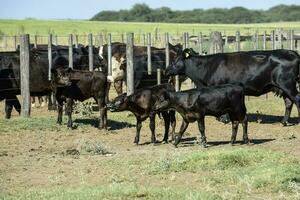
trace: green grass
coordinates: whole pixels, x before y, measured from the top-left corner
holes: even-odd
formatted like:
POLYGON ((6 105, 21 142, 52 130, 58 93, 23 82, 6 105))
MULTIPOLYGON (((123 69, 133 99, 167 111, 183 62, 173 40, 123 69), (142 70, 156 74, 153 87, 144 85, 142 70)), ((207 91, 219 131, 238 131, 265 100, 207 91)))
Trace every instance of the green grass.
POLYGON ((64 127, 56 125, 56 117, 50 116, 51 117, 42 116, 40 117, 34 117, 26 118, 18 117, 7 120, 8 119, 2 119, 0 120, 1 132, 15 131, 30 130, 42 130, 57 131, 62 129, 64 127))
POLYGON ((245 148, 228 149, 191 152, 187 153, 179 152, 170 152, 166 155, 161 154, 159 158, 154 157, 140 158, 135 157, 129 158, 110 159, 102 165, 103 170, 109 169, 121 177, 112 180, 111 184, 94 186, 84 185, 77 187, 57 187, 45 189, 33 189, 12 194, 0 194, 0 198, 7 199, 296 199, 300 197, 300 161, 286 154, 260 149, 245 148), (184 187, 181 185, 175 185, 170 182, 168 186, 161 182, 162 186, 143 184, 138 184, 133 180, 141 178, 140 176, 147 176, 157 180, 167 180, 174 176, 176 180, 181 176, 185 177, 187 173, 192 173, 193 181, 189 187, 184 187), (195 187, 200 188, 196 192, 195 187))
MULTIPOLYGON (((58 199, 56 200, 63 199, 61 200, 70 199, 125 199, 188 199, 208 199, 206 200, 220 199, 218 196, 210 194, 206 192, 202 192, 194 191, 187 189, 179 189, 167 187, 149 187, 139 186, 132 184, 127 184, 113 183, 113 184, 106 186, 91 187, 69 188, 57 188, 47 191, 31 191, 10 196, 6 195, 2 195, 2 198, 7 199, 58 199)), ((0 196, 1 199, 1 193, 0 196)))
MULTIPOLYGON (((235 35, 235 31, 240 31, 242 36, 249 35, 253 35, 257 30, 260 35, 266 30, 268 35, 273 30, 277 28, 282 28, 285 30, 296 30, 300 28, 300 22, 283 22, 273 23, 251 24, 190 24, 168 23, 150 23, 128 22, 111 22, 75 20, 14 20, 0 19, 0 51, 10 51, 14 50, 14 45, 12 36, 27 33, 31 35, 31 41, 34 42, 34 35, 38 35, 37 42, 39 44, 48 44, 48 34, 51 33, 55 35, 57 39, 53 38, 59 45, 68 45, 68 34, 78 34, 78 42, 85 45, 88 45, 87 34, 92 33, 95 37, 94 44, 99 45, 99 38, 95 35, 111 33, 113 42, 122 41, 122 37, 121 34, 125 34, 128 32, 135 32, 135 44, 139 45, 143 45, 143 34, 150 32, 153 38, 152 42, 153 46, 162 47, 164 46, 164 33, 169 32, 172 39, 171 42, 176 43, 181 42, 181 37, 183 32, 189 32, 190 36, 197 36, 199 32, 203 32, 203 36, 208 36, 213 31, 220 31, 224 35, 235 35), (156 30, 158 34, 156 40, 154 37, 156 30), (1 35, 5 35, 10 37, 1 37, 1 35)), ((252 41, 247 41, 245 42, 241 42, 241 50, 254 50, 254 45, 252 41)), ((234 51, 235 47, 234 43, 224 46, 224 52, 234 51)), ((207 41, 203 41, 203 49, 208 52, 209 44, 207 41)), ((289 48, 289 41, 283 41, 284 48, 289 48)), ((192 41, 189 46, 198 50, 198 48, 192 41)), ((262 39, 260 39, 258 47, 262 50, 262 39)), ((271 42, 267 41, 267 49, 271 49, 271 42)), ((126 34, 124 37, 124 41, 126 41, 126 34)), ((104 37, 104 42, 106 42, 106 37, 104 37)))
MULTIPOLYGON (((27 33, 31 35, 35 35, 46 36, 51 33, 59 36, 59 41, 62 42, 67 43, 67 36, 72 33, 80 35, 79 39, 81 43, 87 43, 86 34, 91 33, 96 34, 103 33, 101 34, 112 33, 113 40, 120 41, 122 33, 133 32, 136 34, 136 41, 142 41, 142 34, 150 32, 154 35, 155 29, 159 30, 159 34, 163 40, 164 32, 169 32, 171 36, 176 37, 181 36, 183 32, 188 32, 192 35, 196 35, 202 31, 204 35, 208 35, 212 31, 220 31, 224 34, 229 35, 234 35, 236 31, 240 31, 242 35, 249 35, 257 31, 261 33, 265 31, 269 32, 277 28, 282 28, 287 30, 300 28, 300 22, 285 22, 273 23, 251 24, 189 24, 167 23, 155 23, 121 22, 84 21, 66 20, 12 20, 0 19, 0 33, 7 35, 18 35, 23 33, 27 33)), ((40 43, 47 43, 47 37, 38 39, 40 43)))
POLYGON ((198 174, 199 181, 208 185, 215 186, 214 191, 221 192, 219 190, 225 186, 232 186, 231 191, 234 198, 238 196, 240 191, 246 197, 253 195, 247 192, 249 190, 254 191, 254 193, 286 193, 287 196, 291 196, 298 195, 300 198, 300 162, 294 158, 292 158, 285 154, 264 150, 252 149, 242 148, 244 149, 239 149, 219 151, 212 151, 198 152, 186 154, 175 154, 171 156, 162 156, 159 160, 152 163, 149 173, 151 174, 158 175, 176 173, 184 173, 188 172, 198 174))
POLYGON ((12 35, 20 33, 24 33, 46 35, 49 33, 53 33, 59 35, 64 35, 66 36, 71 33, 82 34, 92 33, 97 34, 103 32, 109 32, 115 34, 119 34, 128 32, 141 33, 153 32, 157 27, 161 33, 169 32, 174 35, 184 32, 190 32, 191 34, 195 34, 201 31, 208 34, 211 31, 219 31, 231 34, 235 33, 235 31, 240 30, 243 35, 248 33, 253 30, 270 31, 276 28, 293 29, 300 28, 300 22, 285 22, 273 23, 251 24, 190 24, 168 23, 151 23, 117 22, 88 21, 62 20, 55 20, 51 21, 45 20, 8 20, 2 19, 0 22, 0 30, 6 34, 12 35))

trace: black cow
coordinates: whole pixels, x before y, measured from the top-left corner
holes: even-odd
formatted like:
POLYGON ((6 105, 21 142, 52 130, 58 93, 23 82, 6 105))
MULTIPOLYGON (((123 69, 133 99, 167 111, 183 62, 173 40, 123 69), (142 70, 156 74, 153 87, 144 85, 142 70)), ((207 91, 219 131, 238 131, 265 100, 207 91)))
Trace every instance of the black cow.
POLYGON ((300 95, 296 88, 296 82, 299 81, 300 56, 294 51, 288 50, 256 51, 228 53, 222 53, 203 56, 196 55, 192 53, 191 49, 185 49, 166 70, 166 74, 169 76, 178 75, 186 75, 195 83, 197 87, 219 85, 229 83, 241 83, 244 85, 245 95, 254 96, 258 96, 271 91, 274 91, 282 95, 285 101, 286 107, 285 115, 282 122, 285 126, 289 118, 293 103, 295 103, 297 107, 299 115, 300 117, 300 95))
POLYGON ((174 109, 182 115, 183 121, 178 135, 175 139, 175 146, 177 146, 180 141, 183 134, 187 128, 189 123, 197 121, 200 134, 201 142, 205 148, 206 144, 205 127, 204 121, 205 116, 209 115, 218 117, 224 114, 228 113, 232 122, 232 131, 231 144, 235 144, 239 122, 242 122, 243 126, 243 141, 248 144, 247 125, 246 109, 244 99, 244 91, 242 86, 229 84, 226 84, 218 86, 206 87, 179 92, 168 91, 164 91, 156 102, 153 108, 154 111, 158 111, 170 109, 174 109))
MULTIPOLYGON (((108 107, 111 112, 122 111, 126 110, 130 111, 135 115, 137 123, 136 126, 136 134, 135 138, 134 143, 139 144, 140 132, 142 126, 142 122, 149 117, 150 119, 150 127, 152 135, 151 138, 151 143, 156 143, 155 130, 155 117, 156 113, 152 112, 152 108, 155 103, 155 101, 162 92, 167 91, 174 91, 174 87, 169 84, 163 84, 156 86, 137 90, 134 94, 127 96, 126 93, 116 97, 113 101, 108 104, 108 107)), ((163 117, 165 125, 165 132, 163 142, 168 142, 169 126, 171 122, 172 129, 171 134, 172 132, 172 141, 174 136, 175 128, 175 111, 162 111, 161 113, 163 117)))
MULTIPOLYGON (((15 95, 20 95, 20 53, 18 50, 14 52, 0 52, 0 100, 7 99, 11 100, 6 105, 6 117, 10 118, 12 107, 13 105, 17 109, 18 113, 20 109, 19 103, 15 95)), ((46 45, 42 45, 37 48, 30 48, 30 71, 29 69, 30 76, 30 92, 31 96, 40 96, 47 95, 51 93, 50 81, 48 79, 48 53, 46 45)), ((87 47, 82 47, 78 48, 73 48, 73 65, 75 69, 88 69, 88 54, 87 47)), ((62 66, 68 66, 68 48, 61 46, 53 46, 52 56, 53 62, 53 67, 62 66)), ((98 54, 94 55, 94 60, 95 66, 100 66, 100 60, 98 54)), ((94 53, 97 53, 98 50, 94 48, 94 53)))
POLYGON ((93 97, 98 104, 100 112, 99 123, 99 129, 107 128, 107 108, 106 108, 108 92, 108 84, 106 75, 102 72, 93 71, 95 72, 79 70, 73 70, 70 68, 63 68, 59 67, 61 68, 52 69, 52 85, 58 105, 58 114, 57 123, 60 124, 62 123, 62 110, 63 102, 66 101, 67 103, 66 110, 68 117, 68 122, 67 126, 72 128, 72 110, 73 100, 78 100, 82 102, 87 99, 93 97))

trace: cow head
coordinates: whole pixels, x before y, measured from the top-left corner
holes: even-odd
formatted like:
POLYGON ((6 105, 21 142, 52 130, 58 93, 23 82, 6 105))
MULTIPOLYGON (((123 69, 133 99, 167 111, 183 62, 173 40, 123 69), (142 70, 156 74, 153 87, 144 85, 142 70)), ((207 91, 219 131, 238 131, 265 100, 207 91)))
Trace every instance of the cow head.
MULTIPOLYGON (((85 67, 86 68, 88 68, 89 64, 89 46, 84 46, 82 45, 78 47, 79 52, 80 60, 81 65, 85 67)), ((91 51, 92 49, 93 59, 93 69, 97 69, 101 67, 102 63, 101 57, 99 55, 99 48, 92 46, 91 51)))
POLYGON ((128 97, 126 93, 122 94, 117 97, 113 100, 107 104, 108 109, 112 112, 117 112, 126 110, 128 106, 128 97))
POLYGON ((72 70, 71 68, 67 68, 60 67, 56 68, 52 68, 51 70, 51 74, 52 78, 51 79, 53 84, 57 87, 61 87, 70 86, 72 83, 70 77, 70 73, 72 70))
POLYGON ((160 111, 168 109, 170 105, 170 92, 168 91, 163 91, 160 96, 157 97, 159 98, 157 98, 153 107, 153 111, 157 112, 160 111))
POLYGON ((190 49, 186 49, 181 52, 178 52, 174 62, 171 62, 170 66, 166 68, 166 76, 181 75, 185 75, 185 60, 190 58, 191 56, 191 51, 190 49))

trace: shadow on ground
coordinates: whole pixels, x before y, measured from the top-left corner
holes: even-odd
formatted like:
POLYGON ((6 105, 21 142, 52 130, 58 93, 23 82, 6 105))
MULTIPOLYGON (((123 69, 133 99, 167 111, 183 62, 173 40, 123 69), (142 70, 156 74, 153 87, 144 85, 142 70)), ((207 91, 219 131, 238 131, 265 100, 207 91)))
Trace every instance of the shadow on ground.
MULTIPOLYGON (((254 113, 250 113, 248 114, 247 114, 249 123, 250 122, 257 122, 262 124, 266 124, 279 123, 282 121, 283 117, 283 116, 265 115, 266 114, 254 113)), ((290 124, 288 125, 295 125, 297 122, 298 118, 294 117, 292 118, 290 118, 289 121, 290 124)))
MULTIPOLYGON (((198 143, 198 141, 196 137, 191 137, 187 138, 183 138, 180 143, 180 146, 186 147, 189 146, 197 145, 198 143)), ((250 144, 257 145, 273 141, 276 139, 251 139, 250 142, 250 144)), ((212 146, 226 145, 230 144, 230 141, 209 141, 208 140, 207 145, 212 146)), ((235 144, 241 145, 244 144, 242 140, 239 140, 238 142, 237 140, 235 144)))
MULTIPOLYGON (((107 125, 108 123, 108 129, 111 130, 118 130, 120 129, 134 127, 135 125, 126 122, 122 122, 111 120, 108 119, 107 125)), ((80 119, 75 119, 74 122, 79 124, 90 125, 96 127, 98 126, 99 120, 94 118, 82 118, 80 119)))

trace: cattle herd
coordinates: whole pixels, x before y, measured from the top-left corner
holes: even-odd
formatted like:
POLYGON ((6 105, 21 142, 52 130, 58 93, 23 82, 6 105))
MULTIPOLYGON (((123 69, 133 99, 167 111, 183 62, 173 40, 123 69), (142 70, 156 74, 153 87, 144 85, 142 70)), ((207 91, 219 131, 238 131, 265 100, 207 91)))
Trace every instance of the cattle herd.
MULTIPOLYGON (((183 49, 181 45, 175 45, 169 44, 169 52, 170 64, 166 69, 166 53, 165 49, 151 47, 152 72, 150 76, 147 72, 147 48, 143 46, 134 46, 133 50, 134 54, 134 82, 135 92, 130 95, 122 92, 122 85, 126 78, 126 43, 112 43, 111 53, 112 57, 112 75, 108 77, 108 45, 93 49, 93 57, 94 71, 89 71, 88 47, 80 45, 73 49, 73 63, 74 69, 69 68, 68 51, 68 46, 52 46, 52 55, 51 80, 48 80, 48 54, 46 45, 30 46, 30 92, 32 96, 51 95, 52 92, 56 99, 58 112, 57 123, 62 124, 63 102, 67 103, 65 109, 68 116, 67 127, 72 127, 72 106, 74 100, 84 101, 92 96, 99 106, 99 129, 107 129, 107 108, 112 112, 123 111, 127 110, 133 113, 136 118, 136 135, 133 143, 138 144, 143 121, 150 117, 151 142, 156 143, 155 128, 155 116, 159 115, 163 117, 165 128, 163 142, 168 143, 170 131, 176 147, 189 123, 197 121, 200 135, 200 142, 205 148, 206 142, 204 118, 208 115, 219 117, 227 113, 232 124, 231 144, 235 143, 239 122, 243 127, 243 143, 249 143, 247 132, 248 125, 245 102, 245 95, 252 96, 258 96, 272 91, 283 98, 285 103, 285 112, 282 122, 283 126, 287 124, 294 103, 300 120, 300 94, 297 90, 297 86, 300 82, 300 57, 297 52, 283 49, 266 51, 248 51, 207 55, 200 55, 191 48, 183 49), (175 92, 174 81, 174 75, 180 75, 180 83, 188 77, 194 82, 196 89, 175 92), (179 133, 175 136, 175 110, 182 116, 182 122, 179 133), (109 101, 109 90, 112 82, 119 96, 109 101), (159 68, 162 72, 162 84, 157 86, 156 73, 159 68)), ((16 95, 20 95, 20 53, 18 49, 14 52, 0 52, 0 100, 5 100, 5 117, 10 118, 13 107, 20 113, 21 107, 16 95)))

